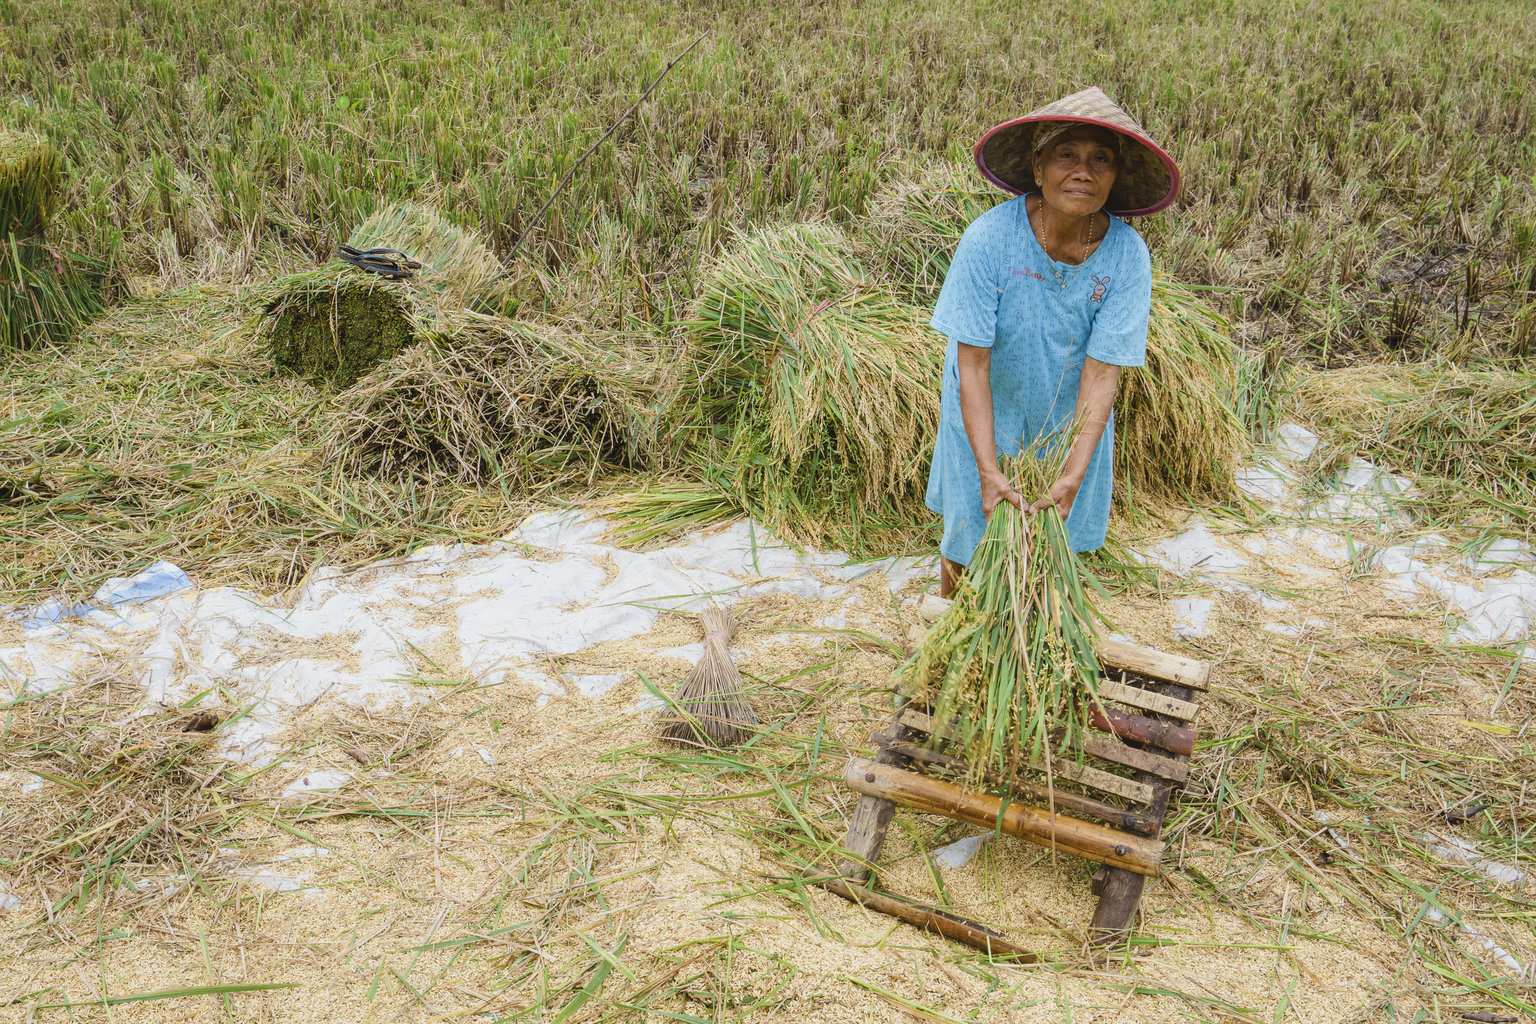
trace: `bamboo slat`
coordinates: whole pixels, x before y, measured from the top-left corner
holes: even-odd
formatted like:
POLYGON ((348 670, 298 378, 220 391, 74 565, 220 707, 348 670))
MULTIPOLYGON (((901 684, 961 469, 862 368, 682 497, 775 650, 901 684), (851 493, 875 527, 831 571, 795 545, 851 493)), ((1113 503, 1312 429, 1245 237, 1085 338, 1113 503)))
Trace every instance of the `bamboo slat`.
MULTIPOLYGON (((1053 804, 1058 812, 1090 817, 1138 834, 1149 835, 1156 831, 1159 824, 1142 813, 1123 809, 1085 795, 1059 787, 1052 788, 1026 783, 1016 783, 1015 794, 1029 798, 1039 806, 1050 808, 1053 804)), ((885 741, 881 732, 870 736, 876 745, 912 760, 958 773, 965 773, 969 768, 964 759, 927 748, 914 743, 885 741)), ((1001 787, 1004 781, 995 773, 988 772, 985 776, 987 783, 1001 787)))
POLYGON ((1101 640, 1094 644, 1101 666, 1133 673, 1199 690, 1208 689, 1211 666, 1209 662, 1184 657, 1121 641, 1101 640))
POLYGON ((1153 752, 1130 746, 1114 740, 1097 736, 1086 736, 1082 743, 1082 749, 1089 754, 1128 767, 1140 770, 1174 782, 1183 782, 1187 778, 1188 764, 1153 752))
POLYGON ((1184 721, 1191 721, 1199 714, 1197 704, 1128 685, 1106 678, 1101 678, 1097 687, 1099 697, 1184 721))
POLYGON ((948 938, 970 945, 995 957, 1005 957, 1022 962, 1036 962, 1039 958, 1037 954, 1010 943, 999 933, 978 923, 940 909, 916 903, 854 885, 839 877, 816 880, 817 885, 851 902, 897 918, 925 930, 936 932, 948 938))
POLYGON ((1013 834, 1030 842, 1143 875, 1159 874, 1164 843, 1059 815, 1023 803, 1012 802, 862 758, 852 758, 845 770, 844 781, 855 792, 884 798, 925 813, 934 813, 1013 834))

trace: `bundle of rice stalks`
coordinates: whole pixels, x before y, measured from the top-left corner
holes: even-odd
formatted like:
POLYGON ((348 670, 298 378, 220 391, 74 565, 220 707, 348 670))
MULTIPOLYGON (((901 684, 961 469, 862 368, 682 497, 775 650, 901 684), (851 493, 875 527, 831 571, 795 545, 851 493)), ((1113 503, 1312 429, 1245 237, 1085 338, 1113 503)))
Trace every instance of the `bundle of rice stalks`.
POLYGON ((1293 395, 1297 415, 1313 424, 1329 442, 1335 454, 1332 464, 1347 460, 1357 452, 1416 478, 1418 507, 1437 525, 1480 525, 1529 538, 1536 522, 1536 372, 1504 369, 1469 369, 1447 364, 1365 366, 1318 372, 1303 378, 1293 395))
POLYGON ((101 308, 95 280, 49 242, 48 227, 61 191, 59 160, 53 148, 40 139, 0 129, 0 347, 30 348, 67 339, 73 328, 101 308))
MULTIPOLYGON (((928 693, 939 723, 956 730, 968 753, 973 782, 994 771, 1010 785, 1025 771, 1038 767, 1050 774, 1050 759, 1078 741, 1096 698, 1099 667, 1092 644, 1098 615, 1089 598, 1094 578, 1083 572, 1061 516, 1054 507, 1027 515, 1005 501, 994 512, 951 605, 926 633, 919 652, 898 670, 905 688, 928 693)), ((1003 459, 1003 466, 1026 499, 1044 494, 1059 475, 1064 445, 1035 444, 1017 458, 1003 459)))
POLYGON ((385 247, 397 249, 424 265, 409 278, 394 280, 358 270, 336 259, 321 269, 289 276, 277 282, 264 310, 268 344, 276 367, 316 382, 349 386, 370 369, 436 329, 445 313, 464 309, 485 310, 500 308, 508 287, 496 257, 479 238, 430 209, 410 204, 393 204, 374 213, 355 229, 346 244, 358 249, 385 247))
POLYGON ((761 721, 742 691, 740 675, 729 652, 729 643, 736 631, 738 621, 723 609, 711 605, 699 616, 705 631, 704 654, 685 679, 674 699, 675 713, 661 719, 663 738, 685 745, 733 746, 744 742, 761 721))
POLYGON ((1231 339, 1230 325, 1194 293, 1160 274, 1154 276, 1145 366, 1123 371, 1115 405, 1117 481, 1123 501, 1144 493, 1202 504, 1224 502, 1233 492, 1235 468, 1249 447, 1246 429, 1233 401, 1238 384, 1237 351, 1231 339))
MULTIPOLYGON (((1237 409, 1237 353, 1228 323, 1191 290, 1160 274, 1154 281, 1145 367, 1124 372, 1115 410, 1121 500, 1140 494, 1198 502, 1221 502, 1231 494, 1235 467, 1247 448, 1243 421, 1237 409)), ((982 180, 968 163, 931 166, 908 178, 895 179, 874 197, 859 239, 862 255, 898 292, 928 306, 936 300, 961 235, 972 220, 1006 198, 982 180)))
POLYGON ((514 321, 466 310, 441 311, 422 343, 405 350, 337 396, 325 439, 325 457, 349 469, 394 478, 449 479, 464 483, 498 482, 504 487, 524 488, 576 480, 590 482, 601 467, 626 464, 644 432, 639 422, 651 415, 656 378, 654 364, 643 354, 551 322, 514 321))
POLYGON ((861 550, 882 542, 899 544, 914 524, 928 521, 921 502, 938 415, 943 343, 923 326, 921 314, 871 283, 847 250, 841 233, 827 225, 795 224, 744 238, 712 267, 682 332, 696 378, 687 382, 674 415, 688 459, 704 477, 785 539, 861 550))
POLYGON ((643 548, 656 542, 731 521, 741 514, 741 506, 730 496, 704 481, 663 479, 646 482, 634 490, 620 491, 604 496, 598 503, 599 515, 611 524, 607 536, 617 543, 632 548, 643 548))
POLYGON ((133 701, 143 693, 136 685, 119 700, 110 681, 97 680, 41 695, 28 695, 5 706, 8 724, 0 750, 0 769, 32 773, 44 781, 46 788, 8 808, 6 829, 0 831, 0 860, 40 878, 49 892, 67 891, 59 906, 76 900, 83 907, 95 892, 115 891, 121 884, 178 874, 194 876, 218 859, 222 842, 241 818, 238 775, 211 752, 217 718, 176 709, 147 713, 133 701))

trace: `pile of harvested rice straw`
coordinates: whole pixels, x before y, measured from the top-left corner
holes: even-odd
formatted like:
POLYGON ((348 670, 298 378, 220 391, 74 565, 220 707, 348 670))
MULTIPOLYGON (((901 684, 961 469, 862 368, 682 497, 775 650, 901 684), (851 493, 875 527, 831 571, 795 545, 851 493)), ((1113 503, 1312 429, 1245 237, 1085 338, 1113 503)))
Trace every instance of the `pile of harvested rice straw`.
POLYGON ((589 483, 604 469, 629 465, 634 448, 646 434, 642 422, 653 406, 656 372, 645 354, 628 350, 616 340, 550 321, 523 321, 459 310, 440 312, 422 341, 404 350, 335 397, 325 434, 325 458, 348 468, 391 479, 451 480, 466 484, 494 483, 506 490, 535 491, 560 483, 589 483))
POLYGON ((350 386, 376 365, 431 334, 444 332, 443 316, 462 310, 487 311, 498 309, 507 287, 499 262, 481 239, 429 208, 401 202, 377 211, 354 229, 347 243, 357 249, 384 247, 397 249, 423 264, 409 279, 393 280, 355 269, 337 259, 318 269, 291 275, 275 282, 265 307, 264 326, 269 349, 277 368, 322 383, 350 386))
POLYGON ((687 466, 785 539, 867 550, 883 533, 898 540, 930 516, 921 508, 929 457, 938 421, 943 342, 923 326, 924 315, 869 281, 835 227, 798 223, 741 239, 712 269, 681 332, 691 373, 672 412, 675 439, 687 466))

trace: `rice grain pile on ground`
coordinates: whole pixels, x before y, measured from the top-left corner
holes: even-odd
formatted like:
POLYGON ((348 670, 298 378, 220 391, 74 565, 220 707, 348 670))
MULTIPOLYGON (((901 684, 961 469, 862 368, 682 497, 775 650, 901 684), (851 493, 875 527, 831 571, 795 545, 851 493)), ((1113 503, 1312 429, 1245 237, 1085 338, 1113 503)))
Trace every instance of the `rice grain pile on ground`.
POLYGON ((211 730, 219 720, 216 715, 177 708, 146 709, 141 686, 102 674, 65 688, 28 694, 5 704, 5 742, 0 745, 0 773, 25 772, 54 784, 36 799, 13 804, 7 810, 7 828, 0 831, 0 862, 38 879, 54 896, 56 906, 82 910, 100 898, 110 901, 123 880, 164 873, 193 875, 210 870, 220 854, 220 845, 252 810, 242 805, 243 774, 214 754, 211 730))
POLYGON ((685 464, 781 536, 800 542, 838 545, 853 551, 907 544, 931 517, 922 506, 929 455, 938 420, 942 340, 923 327, 923 313, 896 301, 888 290, 870 281, 836 227, 796 223, 742 238, 719 259, 704 281, 688 322, 681 325, 690 366, 671 418, 685 464))
POLYGON ((381 209, 357 226, 346 243, 356 249, 390 247, 423 264, 408 278, 393 281, 335 260, 320 269, 292 275, 277 282, 265 311, 268 338, 275 366, 318 383, 352 384, 371 368, 435 329, 444 314, 463 309, 498 309, 507 289, 501 267, 492 252, 474 235, 429 208, 401 202, 381 209))
POLYGON ((0 347, 29 348, 65 340, 76 325, 99 309, 99 299, 93 282, 49 240, 49 226, 62 192, 60 160, 54 148, 41 139, 0 129, 0 347))

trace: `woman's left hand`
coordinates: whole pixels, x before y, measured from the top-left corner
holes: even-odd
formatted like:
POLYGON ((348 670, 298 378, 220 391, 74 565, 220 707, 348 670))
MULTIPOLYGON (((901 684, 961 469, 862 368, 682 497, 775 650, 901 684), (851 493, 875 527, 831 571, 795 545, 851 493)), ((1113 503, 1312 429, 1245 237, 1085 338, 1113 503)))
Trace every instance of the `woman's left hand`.
POLYGON ((1046 496, 1033 503, 1030 509, 1031 512, 1055 505, 1064 520, 1068 515, 1082 483, 1081 479, 1064 475, 1056 480, 1046 496))

